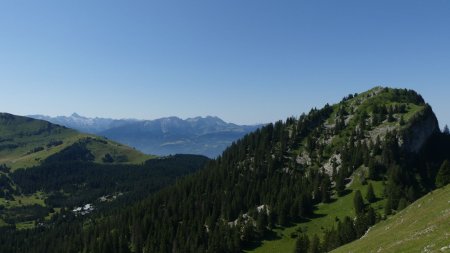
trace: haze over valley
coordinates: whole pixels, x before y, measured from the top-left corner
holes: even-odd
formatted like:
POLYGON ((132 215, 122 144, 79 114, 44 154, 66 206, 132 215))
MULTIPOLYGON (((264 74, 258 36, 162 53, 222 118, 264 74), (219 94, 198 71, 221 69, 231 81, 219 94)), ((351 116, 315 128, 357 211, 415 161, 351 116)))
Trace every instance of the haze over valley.
POLYGON ((213 158, 221 154, 226 147, 246 134, 255 130, 262 125, 238 125, 231 123, 227 123, 217 117, 211 117, 213 116, 189 118, 184 120, 177 117, 170 117, 153 120, 121 119, 120 120, 104 118, 88 118, 74 113, 70 116, 64 116, 52 117, 41 115, 31 115, 28 117, 44 120, 78 130, 79 131, 103 136, 135 148, 145 153, 154 155, 187 154, 198 154, 207 156, 213 158))

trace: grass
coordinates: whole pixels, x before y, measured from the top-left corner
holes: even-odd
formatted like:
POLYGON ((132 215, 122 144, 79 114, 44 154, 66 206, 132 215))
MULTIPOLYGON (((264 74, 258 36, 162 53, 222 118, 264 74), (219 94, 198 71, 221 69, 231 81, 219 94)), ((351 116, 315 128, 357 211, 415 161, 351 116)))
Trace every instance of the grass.
POLYGON ((95 157, 95 162, 102 163, 102 158, 108 153, 113 157, 117 157, 121 156, 126 157, 126 161, 122 163, 129 164, 140 164, 144 162, 149 159, 155 158, 157 156, 147 155, 142 153, 138 151, 133 148, 118 143, 113 141, 101 139, 100 142, 98 137, 93 137, 94 141, 90 141, 87 145, 87 147, 95 157))
POLYGON ((444 252, 450 251, 450 185, 445 186, 447 187, 433 191, 415 202, 399 213, 377 224, 371 228, 367 236, 349 244, 342 246, 332 252, 391 252, 444 252), (443 247, 447 247, 446 251, 443 247))
POLYGON ((95 162, 102 163, 102 159, 106 153, 113 153, 123 157, 127 157, 127 163, 139 164, 149 159, 154 158, 154 156, 146 155, 132 148, 92 135, 84 134, 77 132, 77 131, 43 121, 8 114, 0 113, 0 164, 6 164, 13 171, 19 168, 28 168, 39 164, 48 157, 77 142, 88 138, 100 141, 93 141, 88 147, 95 157, 95 162), (52 141, 61 141, 62 144, 55 146, 47 146, 52 141))
MULTIPOLYGON (((31 206, 37 204, 41 206, 46 206, 44 201, 46 197, 44 193, 42 192, 37 192, 31 195, 26 195, 14 196, 14 200, 5 200, 4 198, 0 198, 0 205, 4 207, 6 210, 11 208, 31 206)), ((35 225, 34 221, 23 221, 25 222, 16 223, 16 227, 19 229, 26 229, 33 228, 35 225)), ((0 227, 8 225, 4 220, 0 219, 0 227)))
POLYGON ((15 142, 20 147, 13 149, 8 149, 0 151, 0 163, 3 163, 10 167, 13 171, 16 169, 30 167, 38 164, 47 157, 58 152, 74 143, 84 135, 67 129, 65 131, 51 135, 43 136, 39 135, 35 136, 19 137, 13 137, 15 142), (50 140, 60 140, 64 142, 61 145, 48 148, 46 146, 50 140), (38 147, 44 147, 44 150, 37 152, 30 153, 30 151, 38 147))
POLYGON ((16 224, 16 229, 20 230, 27 229, 31 229, 35 227, 35 221, 23 221, 25 222, 16 223, 15 226, 16 224))
MULTIPOLYGON (((58 146, 49 148, 35 153, 27 154, 28 151, 34 149, 32 148, 43 146, 47 144, 49 140, 48 138, 39 142, 30 141, 25 146, 4 155, 0 160, 0 164, 5 163, 13 171, 19 168, 28 168, 39 164, 48 157, 59 152, 63 149, 72 145, 76 142, 90 137, 95 140, 99 138, 99 137, 79 133, 73 134, 69 134, 62 136, 52 136, 52 138, 56 138, 63 141, 64 143, 58 146)), ((146 160, 154 158, 155 156, 144 154, 132 148, 115 142, 109 141, 105 143, 95 141, 88 144, 88 149, 92 152, 95 157, 95 162, 99 163, 103 163, 102 159, 106 153, 122 155, 127 157, 127 163, 140 164, 146 161, 146 160)), ((27 142, 27 140, 23 140, 23 142, 27 142)))
POLYGON ((62 208, 54 208, 54 212, 53 213, 49 213, 44 219, 47 221, 51 220, 52 217, 56 214, 60 213, 61 209, 62 208))
POLYGON ((23 206, 27 206, 37 204, 43 206, 45 206, 44 199, 45 201, 45 194, 42 192, 38 192, 31 195, 28 195, 14 196, 14 200, 5 200, 4 198, 0 198, 0 205, 2 205, 6 208, 10 208, 23 206))
MULTIPOLYGON (((282 252, 293 252, 295 245, 296 238, 291 235, 300 229, 311 237, 315 234, 319 235, 319 238, 323 236, 324 229, 328 229, 337 224, 336 218, 342 219, 346 216, 354 217, 353 203, 353 191, 360 190, 364 198, 367 190, 367 185, 363 185, 356 179, 348 189, 352 192, 344 196, 334 200, 334 202, 325 204, 319 204, 315 212, 316 217, 306 222, 298 223, 286 228, 280 228, 274 229, 275 236, 271 236, 276 239, 263 240, 261 246, 245 252, 261 253, 282 252)), ((380 198, 383 196, 384 187, 381 181, 370 181, 374 188, 375 194, 379 200, 371 205, 377 212, 382 212, 383 210, 385 200, 380 198)))

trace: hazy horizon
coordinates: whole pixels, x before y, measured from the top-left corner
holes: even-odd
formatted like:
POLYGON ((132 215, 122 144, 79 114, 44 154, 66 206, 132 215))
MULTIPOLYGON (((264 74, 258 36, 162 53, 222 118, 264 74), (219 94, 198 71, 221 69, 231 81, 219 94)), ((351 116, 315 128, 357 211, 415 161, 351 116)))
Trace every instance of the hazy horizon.
MULTIPOLYGON (((149 120, 149 121, 162 119, 176 117, 176 118, 180 118, 182 120, 187 120, 196 118, 200 117, 201 118, 216 117, 226 122, 227 123, 233 123, 235 122, 228 121, 217 116, 213 115, 201 115, 193 117, 180 117, 175 115, 171 115, 163 117, 155 118, 150 118, 146 119, 140 118, 117 118, 111 117, 95 116, 89 117, 76 112, 75 112, 65 115, 54 115, 36 114, 18 115, 21 116, 26 116, 24 117, 31 116, 42 116, 55 118, 58 117, 68 117, 75 116, 75 114, 78 116, 85 118, 93 119, 98 118, 116 120, 132 120, 145 121, 149 120)), ((249 124, 251 125, 255 125, 269 123, 271 122, 262 122, 264 123, 259 123, 249 124)))

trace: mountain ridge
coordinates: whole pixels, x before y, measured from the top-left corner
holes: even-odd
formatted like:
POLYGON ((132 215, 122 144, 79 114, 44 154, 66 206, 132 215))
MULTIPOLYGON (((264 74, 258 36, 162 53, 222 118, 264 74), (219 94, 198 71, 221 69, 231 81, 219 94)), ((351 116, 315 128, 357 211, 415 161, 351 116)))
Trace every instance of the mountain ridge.
POLYGON ((234 141, 262 125, 239 125, 232 123, 228 123, 216 116, 196 117, 184 119, 174 116, 161 118, 153 120, 121 119, 117 120, 108 118, 92 118, 84 117, 75 113, 70 116, 62 116, 52 117, 40 115, 30 115, 30 117, 44 120, 69 127, 84 132, 100 135, 138 149, 147 154, 164 155, 179 153, 199 154, 211 157, 215 157, 234 141))
POLYGON ((13 169, 31 167, 39 164, 52 156, 78 145, 91 153, 93 161, 100 163, 106 154, 122 157, 122 161, 113 161, 121 163, 140 163, 153 157, 145 154, 126 146, 104 138, 88 134, 84 134, 72 129, 45 121, 6 113, 0 113, 0 163, 10 167, 13 169))
POLYGON ((8 245, 16 245, 26 237, 27 241, 13 252, 27 252, 31 247, 36 252, 57 252, 63 250, 76 252, 109 251, 117 245, 124 252, 277 252, 327 252, 363 236, 369 227, 404 208, 435 188, 436 175, 443 161, 450 159, 450 138, 439 130, 437 119, 431 108, 418 93, 412 90, 377 87, 366 92, 346 96, 338 103, 318 109, 314 108, 308 113, 265 125, 234 142, 217 158, 208 162, 204 168, 191 175, 127 208, 119 210, 108 216, 92 217, 96 227, 85 226, 84 222, 65 223, 66 227, 50 223, 47 231, 37 234, 8 233, 10 240, 8 245), (63 242, 64 237, 72 238, 71 242, 52 245, 52 249, 48 248, 49 242, 63 242), (372 189, 376 196, 362 198, 363 194, 372 189))

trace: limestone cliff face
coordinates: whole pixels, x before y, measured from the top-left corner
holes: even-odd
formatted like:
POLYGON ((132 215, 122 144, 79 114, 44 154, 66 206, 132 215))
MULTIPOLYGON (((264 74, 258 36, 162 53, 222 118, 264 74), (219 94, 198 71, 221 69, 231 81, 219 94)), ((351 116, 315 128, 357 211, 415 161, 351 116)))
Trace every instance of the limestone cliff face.
POLYGON ((439 128, 438 121, 430 106, 428 105, 420 112, 413 116, 413 117, 404 129, 402 133, 400 144, 403 149, 409 152, 415 153, 419 152, 421 148, 431 135, 440 131, 439 128))

